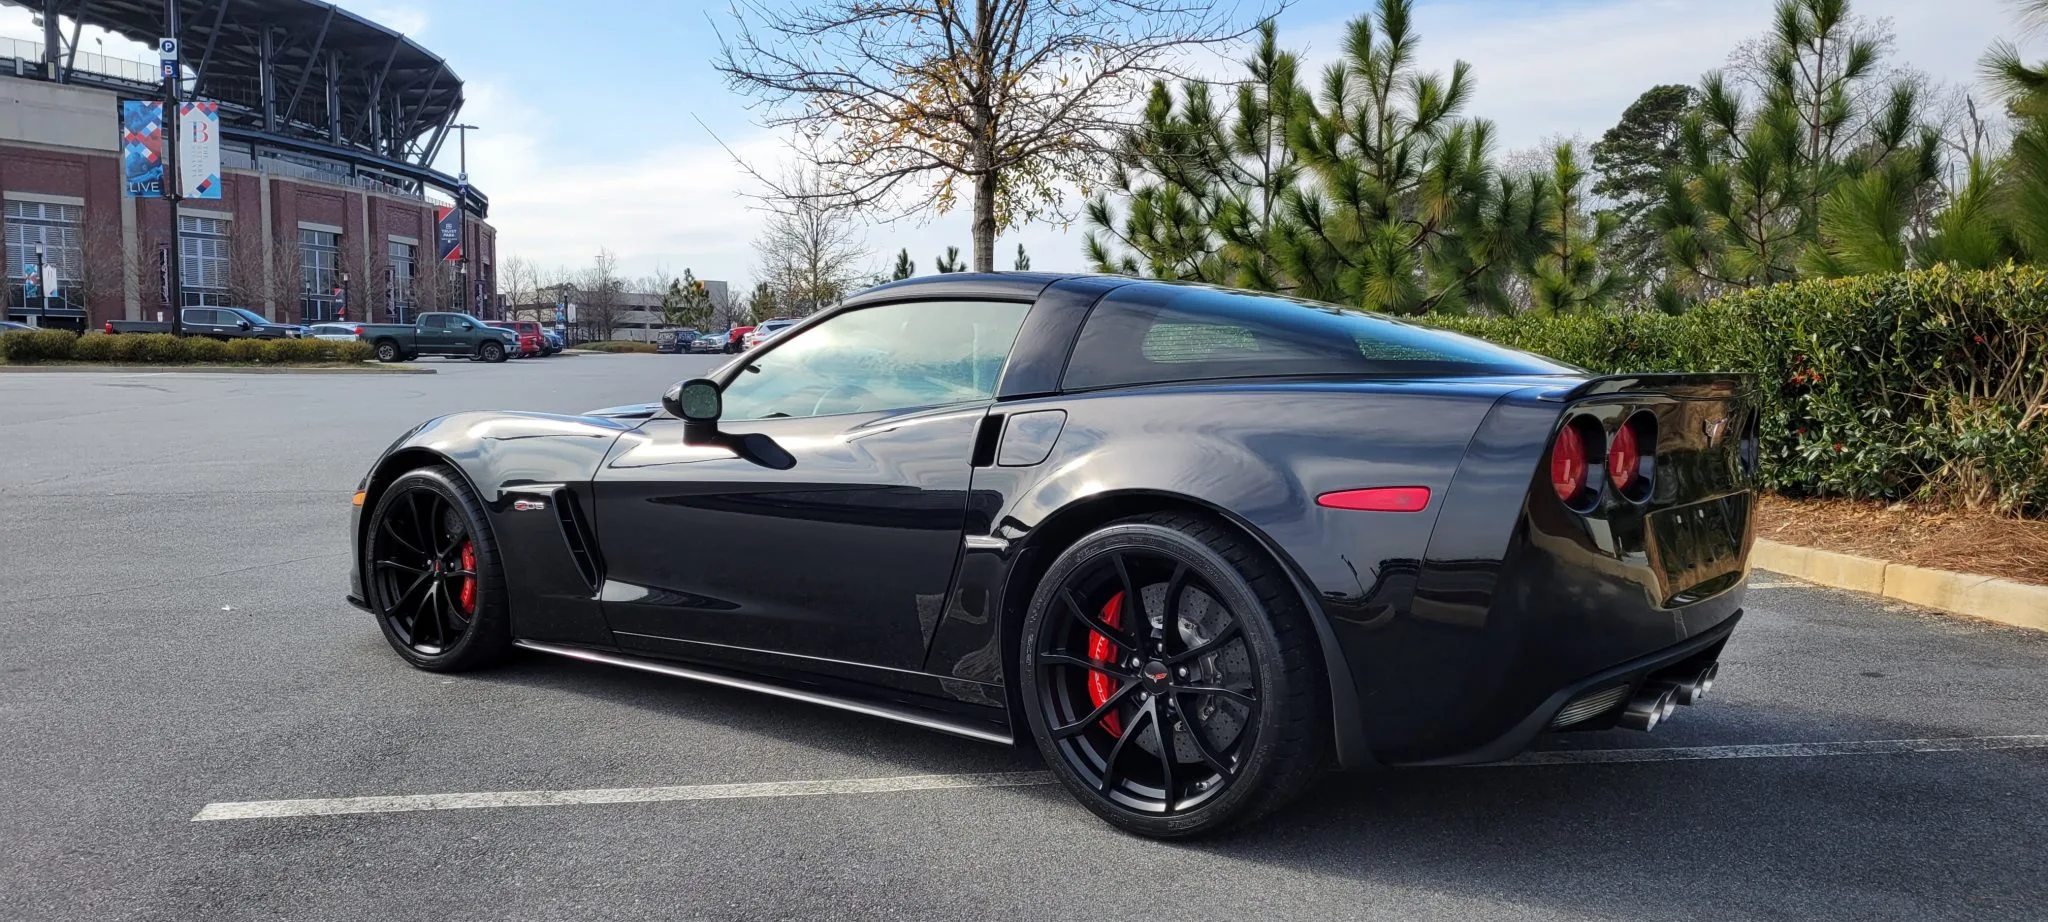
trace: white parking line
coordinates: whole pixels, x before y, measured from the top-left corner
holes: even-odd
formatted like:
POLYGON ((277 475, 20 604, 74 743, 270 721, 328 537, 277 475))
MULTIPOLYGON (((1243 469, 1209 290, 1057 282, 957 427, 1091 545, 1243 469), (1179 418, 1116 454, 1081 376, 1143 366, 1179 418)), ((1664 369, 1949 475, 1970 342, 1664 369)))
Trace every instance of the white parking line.
POLYGON ((284 818, 308 816, 510 807, 526 807, 879 793, 958 788, 978 788, 1049 784, 1054 779, 1045 772, 927 775, 858 779, 668 786, 662 787, 463 793, 214 803, 206 805, 192 821, 284 818))
POLYGON ((1511 760, 1475 767, 1512 767, 1542 765, 1768 758, 1804 758, 1809 757, 2048 748, 2048 735, 2018 735, 2010 736, 1742 745, 1723 746, 1527 752, 1511 760))
MULTIPOLYGON (((928 790, 1046 785, 1055 781, 1048 772, 925 775, 841 780, 770 782, 573 790, 488 792, 209 803, 192 818, 194 822, 487 808, 555 806, 884 793, 928 790)), ((1552 765, 1868 755, 2048 748, 2048 734, 2009 736, 1688 747, 1529 752, 1509 761, 1474 767, 1523 767, 1552 765)))

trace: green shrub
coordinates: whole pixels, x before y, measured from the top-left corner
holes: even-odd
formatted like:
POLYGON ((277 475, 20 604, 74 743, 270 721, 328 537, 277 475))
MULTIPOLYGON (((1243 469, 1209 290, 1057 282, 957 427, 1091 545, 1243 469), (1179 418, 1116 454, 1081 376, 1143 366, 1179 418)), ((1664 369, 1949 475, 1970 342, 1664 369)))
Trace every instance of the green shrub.
POLYGON ((95 331, 87 333, 76 340, 72 352, 72 358, 79 361, 100 362, 111 361, 118 336, 95 331))
POLYGON ((367 343, 356 341, 330 343, 330 345, 336 346, 334 360, 349 363, 359 363, 369 361, 374 358, 374 349, 367 343))
POLYGON ((225 342, 224 361, 238 363, 255 363, 262 359, 265 341, 253 339, 235 339, 225 342))
POLYGON ((132 361, 147 363, 176 363, 185 361, 186 349, 185 338, 166 334, 129 334, 135 342, 132 361))
POLYGON ((206 337, 186 337, 183 341, 183 361, 195 363, 217 363, 225 361, 228 353, 229 342, 206 337))
POLYGON ((575 348, 586 350, 609 353, 653 353, 657 350, 655 344, 629 341, 602 341, 581 344, 575 348))
POLYGON ((46 361, 55 361, 71 359, 78 335, 66 330, 32 330, 28 331, 14 331, 0 334, 0 356, 4 356, 8 362, 25 364, 46 361))
POLYGON ((1980 272, 1939 269, 1792 283, 1733 294, 1678 316, 1652 315, 1427 319, 1429 323, 1548 356, 1598 372, 1708 370, 1752 372, 1762 391, 1765 484, 1793 495, 1828 495, 1890 500, 1917 496, 1987 506, 2018 515, 2048 516, 2048 271, 2022 267, 1980 272))

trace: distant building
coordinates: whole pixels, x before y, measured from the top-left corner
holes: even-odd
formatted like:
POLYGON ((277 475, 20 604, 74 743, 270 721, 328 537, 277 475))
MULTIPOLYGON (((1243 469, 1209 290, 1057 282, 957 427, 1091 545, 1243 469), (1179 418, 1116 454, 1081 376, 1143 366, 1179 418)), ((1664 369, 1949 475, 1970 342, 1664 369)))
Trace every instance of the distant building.
MULTIPOLYGON (((621 341, 655 342, 661 333, 679 328, 667 322, 661 309, 662 295, 642 292, 624 292, 616 294, 608 336, 597 328, 602 323, 586 297, 569 287, 557 300, 532 302, 512 308, 514 319, 535 320, 561 330, 576 342, 606 339, 621 341)), ((705 331, 726 329, 732 310, 729 284, 723 281, 702 280, 713 303, 713 320, 700 328, 705 331)))

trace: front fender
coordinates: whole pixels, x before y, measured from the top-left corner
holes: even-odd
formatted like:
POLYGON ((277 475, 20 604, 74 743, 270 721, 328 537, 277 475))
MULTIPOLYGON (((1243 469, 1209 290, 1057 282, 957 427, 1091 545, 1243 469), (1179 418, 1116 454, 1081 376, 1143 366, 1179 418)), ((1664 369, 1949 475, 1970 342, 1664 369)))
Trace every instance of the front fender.
POLYGON ((367 599, 361 577, 368 519, 387 485, 406 471, 435 463, 451 467, 473 488, 485 507, 487 523, 501 554, 515 637, 610 645, 611 637, 596 600, 596 591, 571 554, 565 514, 595 516, 589 482, 611 446, 640 421, 505 411, 463 412, 430 420, 395 442, 378 460, 363 482, 364 502, 351 530, 356 567, 351 586, 358 598, 367 599), (540 506, 522 511, 512 507, 521 496, 541 500, 540 506))

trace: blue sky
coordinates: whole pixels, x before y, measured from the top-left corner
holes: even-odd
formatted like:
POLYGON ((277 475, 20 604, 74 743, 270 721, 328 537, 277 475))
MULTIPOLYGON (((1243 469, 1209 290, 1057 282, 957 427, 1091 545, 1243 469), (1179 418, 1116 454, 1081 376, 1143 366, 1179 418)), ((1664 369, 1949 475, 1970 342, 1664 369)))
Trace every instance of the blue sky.
MULTIPOLYGON (((601 246, 614 251, 630 274, 693 268, 699 277, 743 282, 754 269, 750 242, 761 220, 745 195, 752 180, 698 123, 699 119, 748 162, 771 172, 783 153, 779 138, 757 129, 744 101, 728 91, 710 65, 719 45, 713 27, 729 24, 726 3, 699 0, 343 0, 340 5, 406 32, 447 60, 466 82, 465 119, 483 128, 471 136, 469 168, 473 181, 491 197, 503 252, 555 266, 584 266, 601 246)), ((1417 21, 1425 66, 1443 71, 1457 58, 1473 64, 1478 90, 1469 114, 1494 120, 1503 154, 1561 136, 1598 137, 1640 91, 1660 82, 1690 82, 1721 64, 1735 44, 1768 29, 1771 0, 1418 0, 1417 21)), ((1975 79, 1977 58, 1994 39, 2018 31, 2005 0, 1855 0, 1856 12, 1894 21, 1898 58, 1941 80, 1966 85, 1975 79)), ((878 271, 905 245, 924 272, 947 244, 969 249, 968 216, 957 213, 870 227, 866 238, 878 271)), ((1372 6, 1365 0, 1299 0, 1281 17, 1281 40, 1318 68, 1335 55, 1344 21, 1372 6)), ((1080 228, 1041 223, 1003 236, 996 250, 1004 268, 1021 240, 1039 269, 1081 269, 1080 228)), ((0 34, 36 38, 25 10, 0 6, 0 34)), ((442 166, 455 169, 452 143, 442 166)))

